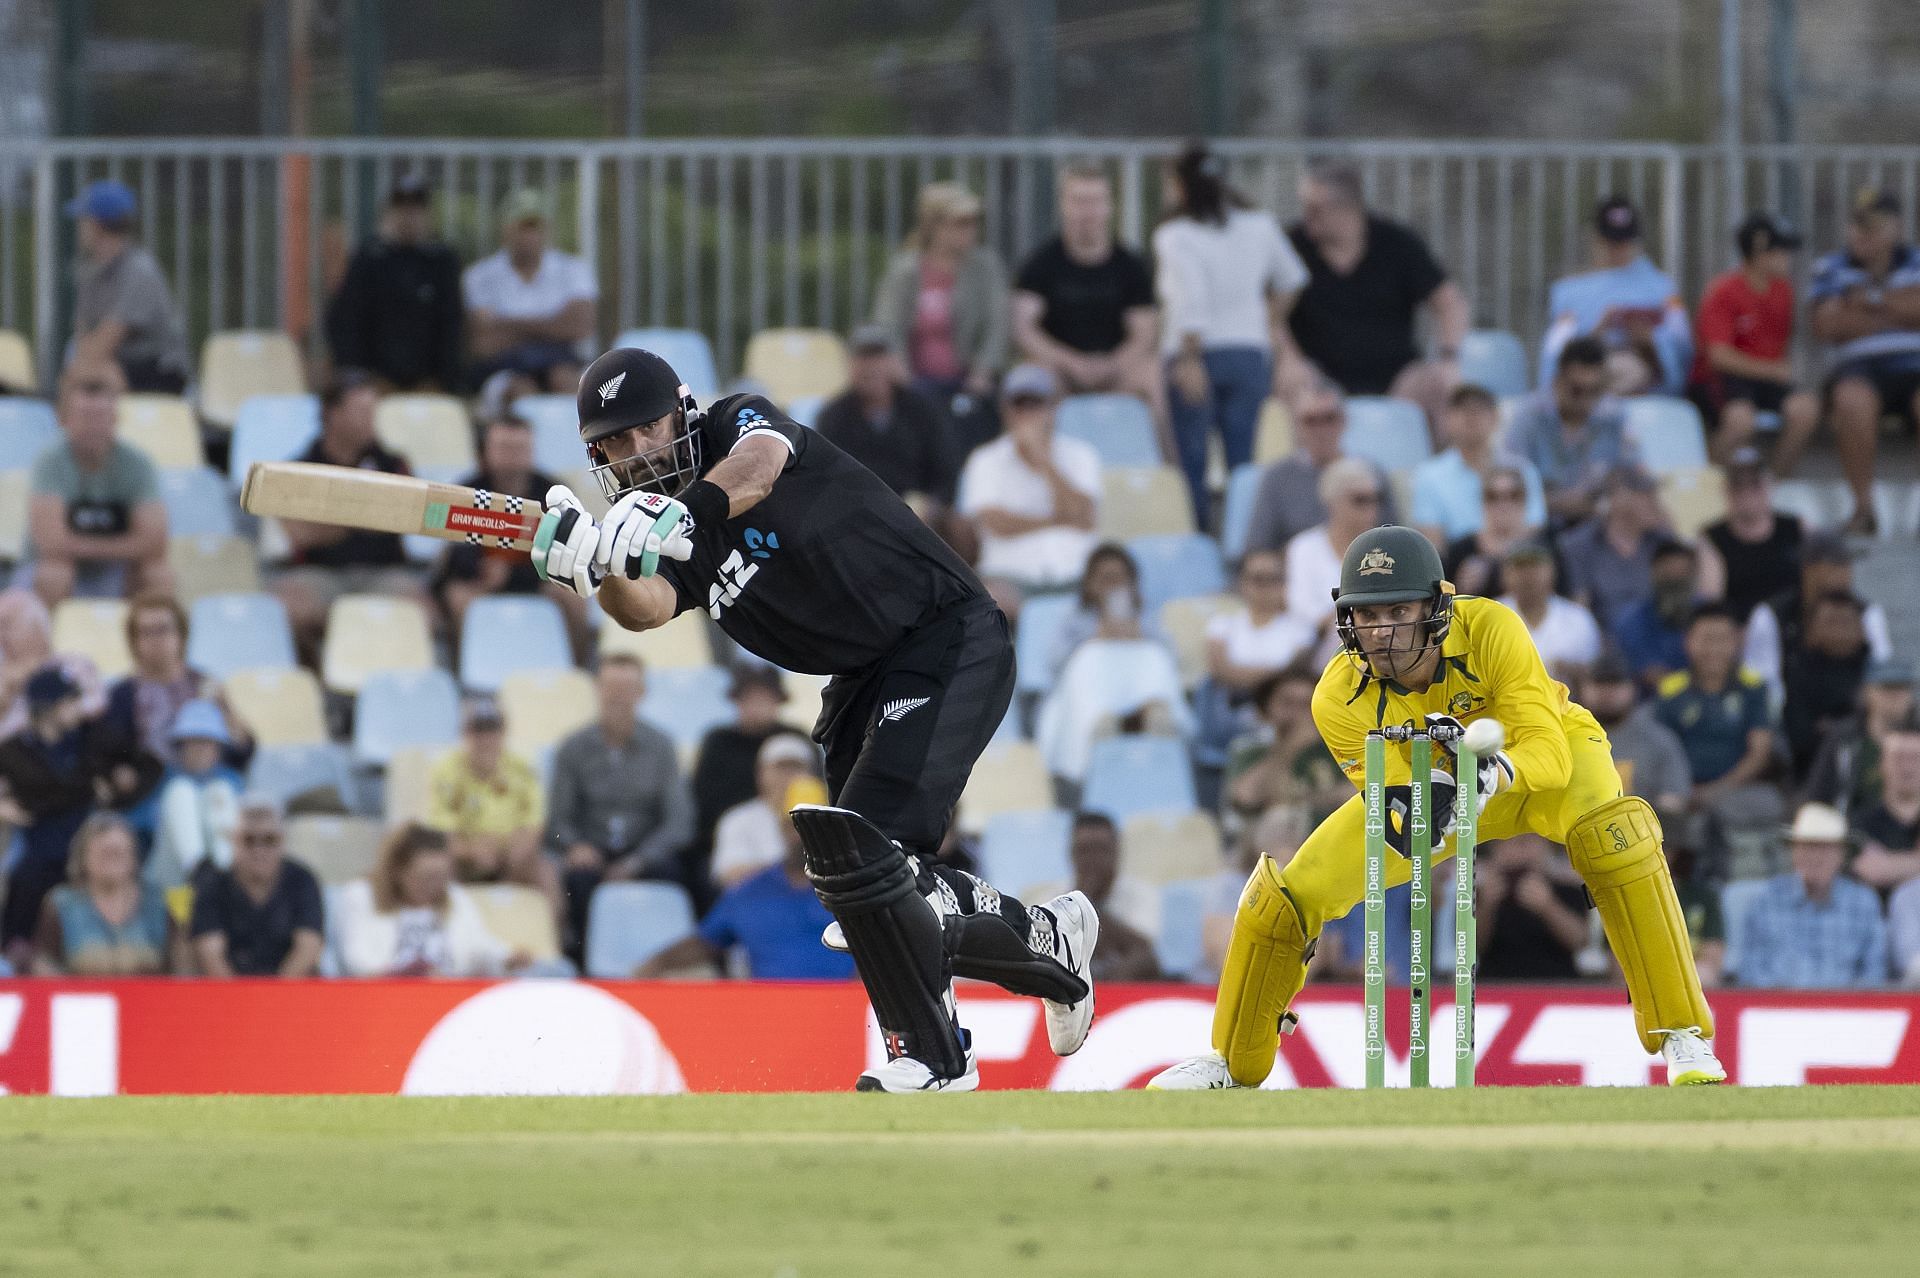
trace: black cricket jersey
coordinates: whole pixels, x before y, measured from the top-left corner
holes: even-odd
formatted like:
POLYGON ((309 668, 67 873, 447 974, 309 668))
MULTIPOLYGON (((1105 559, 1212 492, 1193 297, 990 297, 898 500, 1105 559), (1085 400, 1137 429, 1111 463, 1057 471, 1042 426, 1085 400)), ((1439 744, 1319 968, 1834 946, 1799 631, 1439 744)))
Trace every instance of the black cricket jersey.
POLYGON ((761 395, 724 396, 708 407, 698 426, 708 470, 748 435, 772 435, 787 445, 792 454, 765 500, 722 525, 696 527, 690 561, 661 560, 660 574, 677 591, 677 612, 703 607, 727 635, 751 653, 793 672, 832 675, 857 673, 891 651, 918 625, 971 601, 986 602, 987 596, 974 572, 874 474, 822 436, 796 423, 761 395))

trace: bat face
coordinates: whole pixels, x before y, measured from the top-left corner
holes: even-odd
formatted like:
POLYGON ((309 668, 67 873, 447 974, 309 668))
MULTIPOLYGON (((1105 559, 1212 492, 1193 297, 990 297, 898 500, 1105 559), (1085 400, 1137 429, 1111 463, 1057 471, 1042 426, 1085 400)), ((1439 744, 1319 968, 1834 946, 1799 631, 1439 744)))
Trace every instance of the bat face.
POLYGON ((528 550, 544 510, 538 501, 401 475, 314 463, 254 463, 243 487, 241 506, 251 514, 407 535, 423 535, 443 540, 507 549, 528 550))

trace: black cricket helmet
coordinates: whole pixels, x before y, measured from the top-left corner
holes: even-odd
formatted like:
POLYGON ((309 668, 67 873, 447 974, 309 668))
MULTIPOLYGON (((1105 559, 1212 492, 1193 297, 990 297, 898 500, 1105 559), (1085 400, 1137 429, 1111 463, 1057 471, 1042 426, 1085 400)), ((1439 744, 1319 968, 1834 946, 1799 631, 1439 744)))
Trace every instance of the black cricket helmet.
POLYGON ((601 354, 583 373, 576 398, 580 435, 593 463, 592 474, 609 503, 630 492, 641 489, 673 497, 700 475, 703 462, 698 408, 688 389, 665 359, 645 349, 622 347, 601 354), (663 418, 671 418, 665 439, 630 457, 610 461, 601 442, 609 437, 663 418))
POLYGON ((1419 530, 1399 525, 1381 525, 1361 534, 1346 549, 1341 566, 1340 583, 1333 596, 1337 631, 1343 648, 1358 661, 1366 662, 1353 619, 1355 607, 1426 601, 1426 613, 1412 621, 1394 624, 1393 649, 1415 658, 1440 645, 1450 628, 1454 588, 1445 579, 1440 557, 1431 542, 1419 530), (1417 627, 1425 631, 1403 649, 1397 632, 1401 626, 1417 627))

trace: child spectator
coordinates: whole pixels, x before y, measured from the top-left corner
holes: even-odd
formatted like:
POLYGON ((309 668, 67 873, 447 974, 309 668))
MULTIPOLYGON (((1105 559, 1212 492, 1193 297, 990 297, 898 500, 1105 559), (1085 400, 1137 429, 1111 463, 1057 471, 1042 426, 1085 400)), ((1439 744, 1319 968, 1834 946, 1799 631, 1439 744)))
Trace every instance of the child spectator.
POLYGON ((1109 542, 1098 545, 1089 555, 1080 580, 1076 606, 1059 627, 1050 650, 1049 665, 1056 679, 1075 651, 1092 639, 1148 639, 1172 649, 1172 644, 1157 618, 1145 615, 1138 567, 1131 553, 1121 543, 1109 542))
POLYGON ((1753 440, 1760 412, 1779 415, 1780 435, 1774 462, 1777 473, 1789 475, 1819 423, 1819 399, 1812 391, 1796 388, 1790 352, 1794 324, 1793 253, 1802 246, 1798 232, 1784 221, 1764 212, 1749 215, 1735 234, 1742 265, 1713 279, 1703 294, 1697 320, 1697 342, 1690 389, 1713 430, 1712 455, 1722 462, 1753 440))
POLYGON ((232 866, 242 778, 222 761, 232 742, 222 710, 211 700, 195 700, 181 707, 169 734, 174 763, 160 789, 154 847, 145 870, 148 880, 165 889, 232 866))

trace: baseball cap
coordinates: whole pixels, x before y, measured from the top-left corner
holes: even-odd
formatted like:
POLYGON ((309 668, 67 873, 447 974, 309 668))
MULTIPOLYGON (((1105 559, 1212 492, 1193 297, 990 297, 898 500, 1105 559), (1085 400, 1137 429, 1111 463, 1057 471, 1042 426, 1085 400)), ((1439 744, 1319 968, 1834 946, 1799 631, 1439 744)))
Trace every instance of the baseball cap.
POLYGON ((495 731, 503 729, 505 725, 504 716, 497 702, 490 697, 474 697, 467 702, 463 714, 463 725, 467 730, 480 731, 495 731))
POLYGON ((64 207, 69 217, 84 217, 107 223, 122 223, 132 220, 137 210, 137 200, 131 189, 125 184, 117 180, 107 179, 92 183, 64 207))
POLYGON ((756 765, 763 765, 786 763, 810 767, 816 759, 812 744, 794 733, 780 732, 764 740, 756 755, 756 765))
POLYGON ((890 351, 892 346, 891 335, 885 327, 877 324, 865 324, 854 329, 849 338, 849 349, 856 354, 890 351))
POLYGON ((1736 241, 1743 258, 1771 248, 1798 249, 1803 241, 1796 228, 1784 218, 1763 211, 1749 214, 1736 230, 1736 241))
POLYGON ((510 193, 500 205, 499 220, 503 226, 510 226, 533 220, 545 222, 547 218, 546 202, 541 192, 530 188, 521 188, 510 193))
POLYGON ((431 187, 424 176, 414 173, 408 173, 397 178, 389 190, 387 202, 390 206, 408 204, 426 204, 431 196, 431 187))
POLYGON ((177 713, 169 733, 169 740, 176 742, 193 739, 209 740, 223 747, 232 744, 225 717, 219 706, 210 700, 197 699, 186 702, 177 713))
POLYGON ((783 702, 787 699, 781 672, 773 666, 743 663, 733 668, 727 696, 734 700, 750 689, 758 688, 771 692, 783 702))
POLYGON ((1855 221, 1881 215, 1898 216, 1901 212, 1901 205, 1897 196, 1891 191, 1884 188, 1863 187, 1856 191, 1851 204, 1850 215, 1855 221))
POLYGON ((1054 374, 1044 366, 1033 363, 1023 363, 1013 368, 1006 376, 1002 384, 1000 393, 1003 400, 1012 400, 1018 398, 1038 398, 1052 400, 1059 396, 1059 384, 1054 374))
POLYGON ((1914 671, 1910 662, 1899 658, 1885 658, 1871 662, 1866 669, 1863 681, 1868 685, 1881 686, 1913 686, 1916 681, 1914 671))
POLYGON ((1841 532, 1821 531, 1809 534, 1802 542, 1800 557, 1802 563, 1851 564, 1858 557, 1841 532))
POLYGON ((1626 197, 1615 195, 1604 200, 1597 206, 1595 216, 1595 230, 1602 238, 1615 243, 1624 243, 1639 240, 1641 233, 1640 219, 1636 208, 1626 197))
POLYGON ((60 666, 51 665, 37 672, 29 678, 25 686, 24 694, 29 710, 40 710, 54 705, 79 692, 79 686, 60 666))

